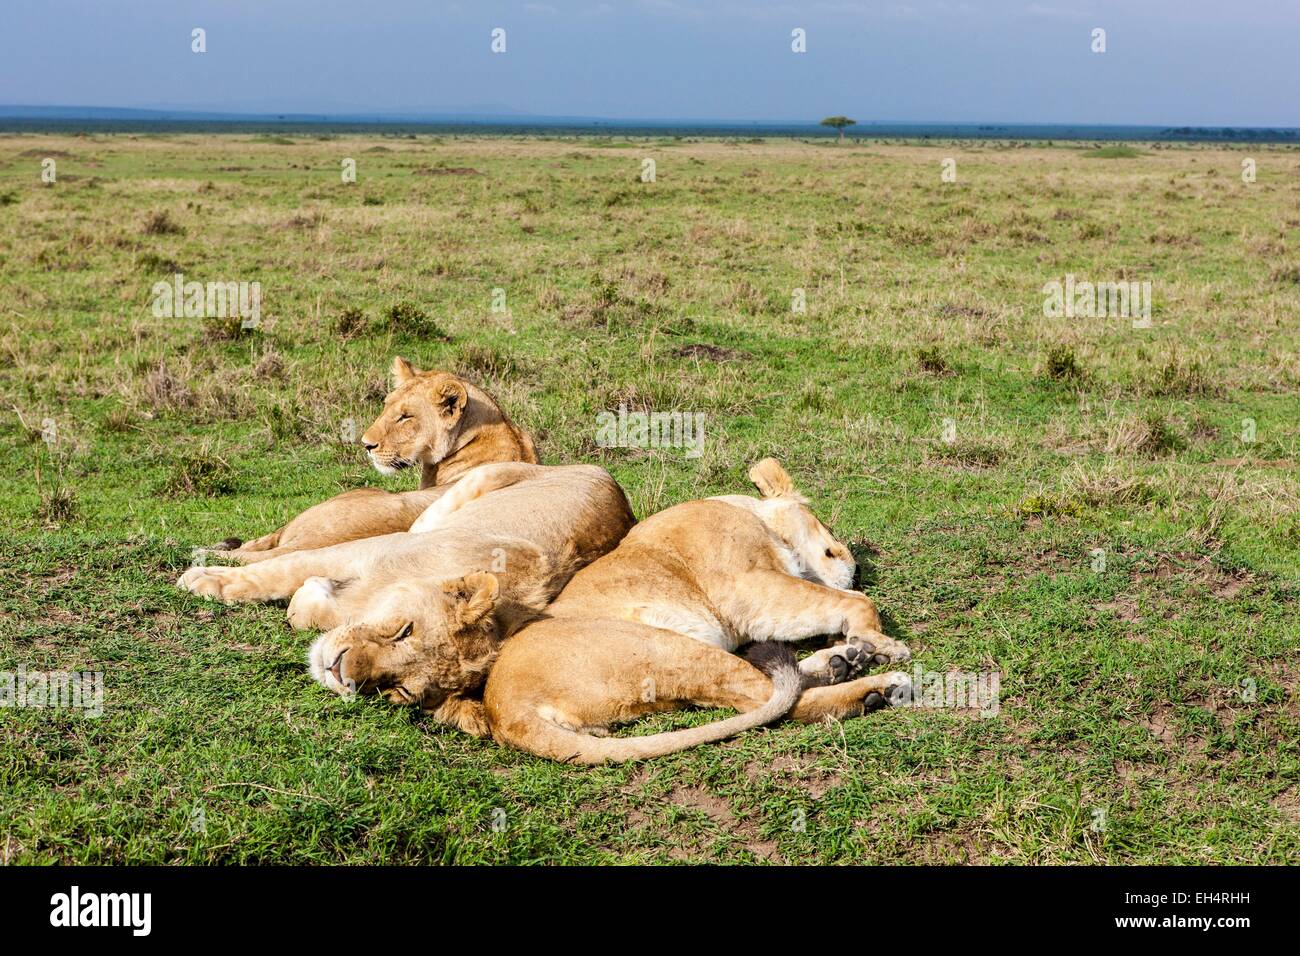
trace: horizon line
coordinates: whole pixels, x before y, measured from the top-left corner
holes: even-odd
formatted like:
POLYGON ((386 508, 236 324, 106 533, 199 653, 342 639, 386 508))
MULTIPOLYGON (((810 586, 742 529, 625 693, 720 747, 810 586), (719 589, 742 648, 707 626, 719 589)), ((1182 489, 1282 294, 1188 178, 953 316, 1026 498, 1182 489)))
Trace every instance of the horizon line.
MULTIPOLYGON (((822 128, 821 120, 772 118, 759 120, 724 118, 597 116, 574 114, 543 114, 486 110, 348 109, 338 111, 290 110, 279 111, 199 108, 0 103, 0 120, 106 120, 110 117, 93 115, 107 113, 137 114, 120 119, 145 123, 161 121, 243 121, 321 124, 359 122, 385 124, 454 121, 459 125, 505 126, 522 125, 609 125, 618 127, 783 128, 822 128)), ((982 128, 987 127, 1086 129, 1278 131, 1300 134, 1300 127, 1281 125, 1242 125, 1218 123, 1133 123, 1077 122, 1065 120, 959 120, 869 119, 854 121, 844 134, 852 137, 854 127, 982 128)), ((827 135, 838 135, 829 126, 827 135)))

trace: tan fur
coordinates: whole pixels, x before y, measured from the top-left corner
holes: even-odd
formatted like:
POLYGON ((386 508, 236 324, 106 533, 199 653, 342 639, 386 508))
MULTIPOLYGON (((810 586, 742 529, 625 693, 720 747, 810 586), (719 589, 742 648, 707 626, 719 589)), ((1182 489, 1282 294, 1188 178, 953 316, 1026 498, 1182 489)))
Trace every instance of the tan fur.
POLYGON ((622 490, 604 470, 593 466, 552 467, 520 463, 485 465, 462 478, 472 493, 457 510, 423 532, 387 534, 313 550, 294 552, 246 566, 189 568, 177 584, 195 593, 229 602, 290 599, 289 620, 294 627, 330 629, 313 647, 310 660, 314 675, 333 690, 382 692, 398 703, 418 703, 473 732, 475 707, 465 707, 456 699, 480 688, 500 641, 541 611, 578 569, 612 549, 635 522, 622 490))
POLYGON ((418 464, 421 468, 420 490, 394 493, 375 488, 352 489, 307 509, 278 530, 225 553, 232 559, 246 563, 262 561, 297 551, 321 548, 353 540, 408 530, 414 520, 454 482, 470 470, 482 464, 513 461, 538 463, 531 436, 513 424, 488 394, 448 372, 417 370, 400 356, 393 363, 394 390, 385 398, 384 410, 361 438, 376 469, 389 475, 418 464))
MULTIPOLYGON (((461 611, 415 581, 401 604, 418 607, 423 639, 419 654, 398 649, 381 669, 368 656, 352 655, 351 685, 330 667, 335 652, 353 646, 351 636, 325 637, 313 653, 313 672, 323 684, 341 693, 372 688, 381 673, 404 688, 387 696, 395 703, 420 703, 473 734, 491 732, 499 741, 543 756, 586 763, 646 758, 718 739, 778 718, 793 706, 796 720, 854 716, 867 708, 872 696, 907 684, 907 676, 898 672, 832 686, 812 686, 837 680, 868 663, 907 660, 907 648, 883 635, 874 604, 864 596, 816 581, 811 552, 837 554, 823 562, 825 573, 852 579, 852 558, 807 508, 780 466, 768 459, 760 486, 771 497, 740 507, 729 499, 688 502, 660 513, 632 529, 617 548, 577 573, 539 620, 528 624, 501 647, 497 631, 486 641, 460 622, 461 611), (687 704, 735 707, 741 715, 690 730, 622 739, 600 737, 608 726, 653 711, 675 709, 687 704), (812 657, 810 667, 777 667, 772 678, 728 652, 746 641, 796 640, 833 632, 849 643, 812 657), (412 693, 431 673, 434 685, 474 687, 488 674, 481 706, 457 693, 449 706, 438 695, 412 693), (424 604, 418 593, 434 594, 424 604)), ((444 534, 469 509, 492 508, 501 492, 489 469, 482 469, 429 509, 432 535, 444 534)), ((490 583, 478 581, 454 587, 473 593, 473 608, 492 601, 490 583)), ((391 618, 382 637, 388 641, 401 625, 391 618)))
MULTIPOLYGON (((693 729, 699 736, 674 738, 668 735, 618 738, 602 737, 609 727, 647 714, 690 707, 732 708, 745 714, 761 710, 774 696, 773 680, 742 658, 677 633, 613 619, 594 621, 566 618, 537 621, 504 644, 484 689, 483 714, 475 722, 489 728, 496 741, 550 759, 587 764, 651 758, 714 740, 744 728, 727 727, 714 734, 715 723, 693 729)), ((856 717, 910 684, 906 673, 891 672, 803 690, 789 715, 799 722, 856 717)))
MULTIPOLYGON (((883 634, 877 608, 865 595, 822 583, 811 566, 818 555, 836 579, 852 578, 852 557, 812 514, 778 462, 765 458, 750 474, 765 498, 743 505, 727 498, 690 502, 667 509, 634 527, 615 550, 578 572, 547 610, 547 619, 528 625, 502 648, 484 688, 485 721, 497 741, 549 758, 584 763, 637 759, 670 752, 711 738, 708 725, 696 729, 701 739, 665 740, 666 735, 612 739, 597 736, 610 726, 649 713, 690 705, 733 708, 744 713, 762 710, 775 695, 773 681, 752 665, 728 652, 747 641, 798 640, 825 634, 841 635, 848 645, 815 654, 803 675, 808 685, 823 685, 853 670, 832 673, 821 669, 836 655, 852 655, 857 664, 906 662, 911 651, 883 634), (791 555, 793 540, 803 552, 791 555)), ((797 721, 854 717, 911 685, 906 673, 892 672, 805 690, 789 715, 797 721)))

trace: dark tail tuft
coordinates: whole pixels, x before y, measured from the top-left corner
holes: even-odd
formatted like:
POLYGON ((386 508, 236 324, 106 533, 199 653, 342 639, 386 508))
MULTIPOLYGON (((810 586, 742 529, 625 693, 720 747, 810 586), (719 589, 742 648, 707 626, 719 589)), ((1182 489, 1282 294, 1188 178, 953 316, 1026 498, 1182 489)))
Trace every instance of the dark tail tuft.
POLYGON ((775 673, 795 664, 795 653, 786 643, 771 641, 753 643, 744 648, 740 655, 748 662, 770 677, 775 673))

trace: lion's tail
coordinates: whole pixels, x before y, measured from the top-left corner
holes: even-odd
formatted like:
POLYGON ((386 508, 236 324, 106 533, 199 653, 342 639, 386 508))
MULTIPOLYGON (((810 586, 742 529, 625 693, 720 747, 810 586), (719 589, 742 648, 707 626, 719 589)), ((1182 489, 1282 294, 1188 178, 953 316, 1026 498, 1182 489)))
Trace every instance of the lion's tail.
POLYGON ((279 544, 280 538, 284 528, 281 528, 268 534, 248 542, 242 544, 238 549, 248 552, 253 552, 269 550, 276 548, 279 544))
POLYGON ((802 679, 793 653, 786 645, 770 644, 771 650, 761 665, 772 681, 772 694, 764 704, 750 711, 703 726, 639 737, 621 738, 603 738, 572 731, 550 722, 545 723, 548 749, 567 763, 595 764, 646 759, 678 752, 696 746, 721 740, 775 721, 789 712, 801 695, 802 679))
POLYGON ((208 550, 221 551, 233 551, 258 552, 272 549, 278 546, 280 537, 285 528, 280 528, 275 531, 248 542, 244 542, 236 537, 230 537, 213 546, 208 550))
POLYGON ((222 553, 224 557, 246 564, 277 557, 294 549, 289 547, 282 552, 279 548, 279 543, 284 527, 246 543, 235 537, 228 538, 205 550, 222 553))

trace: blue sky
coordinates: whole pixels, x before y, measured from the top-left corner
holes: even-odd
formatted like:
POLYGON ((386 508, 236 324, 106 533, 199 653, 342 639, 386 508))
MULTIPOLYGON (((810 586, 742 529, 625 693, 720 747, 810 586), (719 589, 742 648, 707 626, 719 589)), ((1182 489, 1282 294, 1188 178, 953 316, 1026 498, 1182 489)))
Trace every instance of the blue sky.
POLYGON ((866 120, 1300 126, 1300 0, 904 0, 900 2, 717 0, 556 0, 442 3, 437 0, 22 0, 6 4, 0 31, 0 103, 321 112, 361 110, 518 113, 646 119, 814 120, 835 112, 866 120), (489 35, 496 26, 506 29, 506 53, 492 54, 489 35), (190 52, 191 28, 207 30, 207 53, 190 52), (807 53, 791 53, 791 29, 807 31, 807 53), (1106 53, 1089 50, 1094 26, 1106 29, 1106 53))

